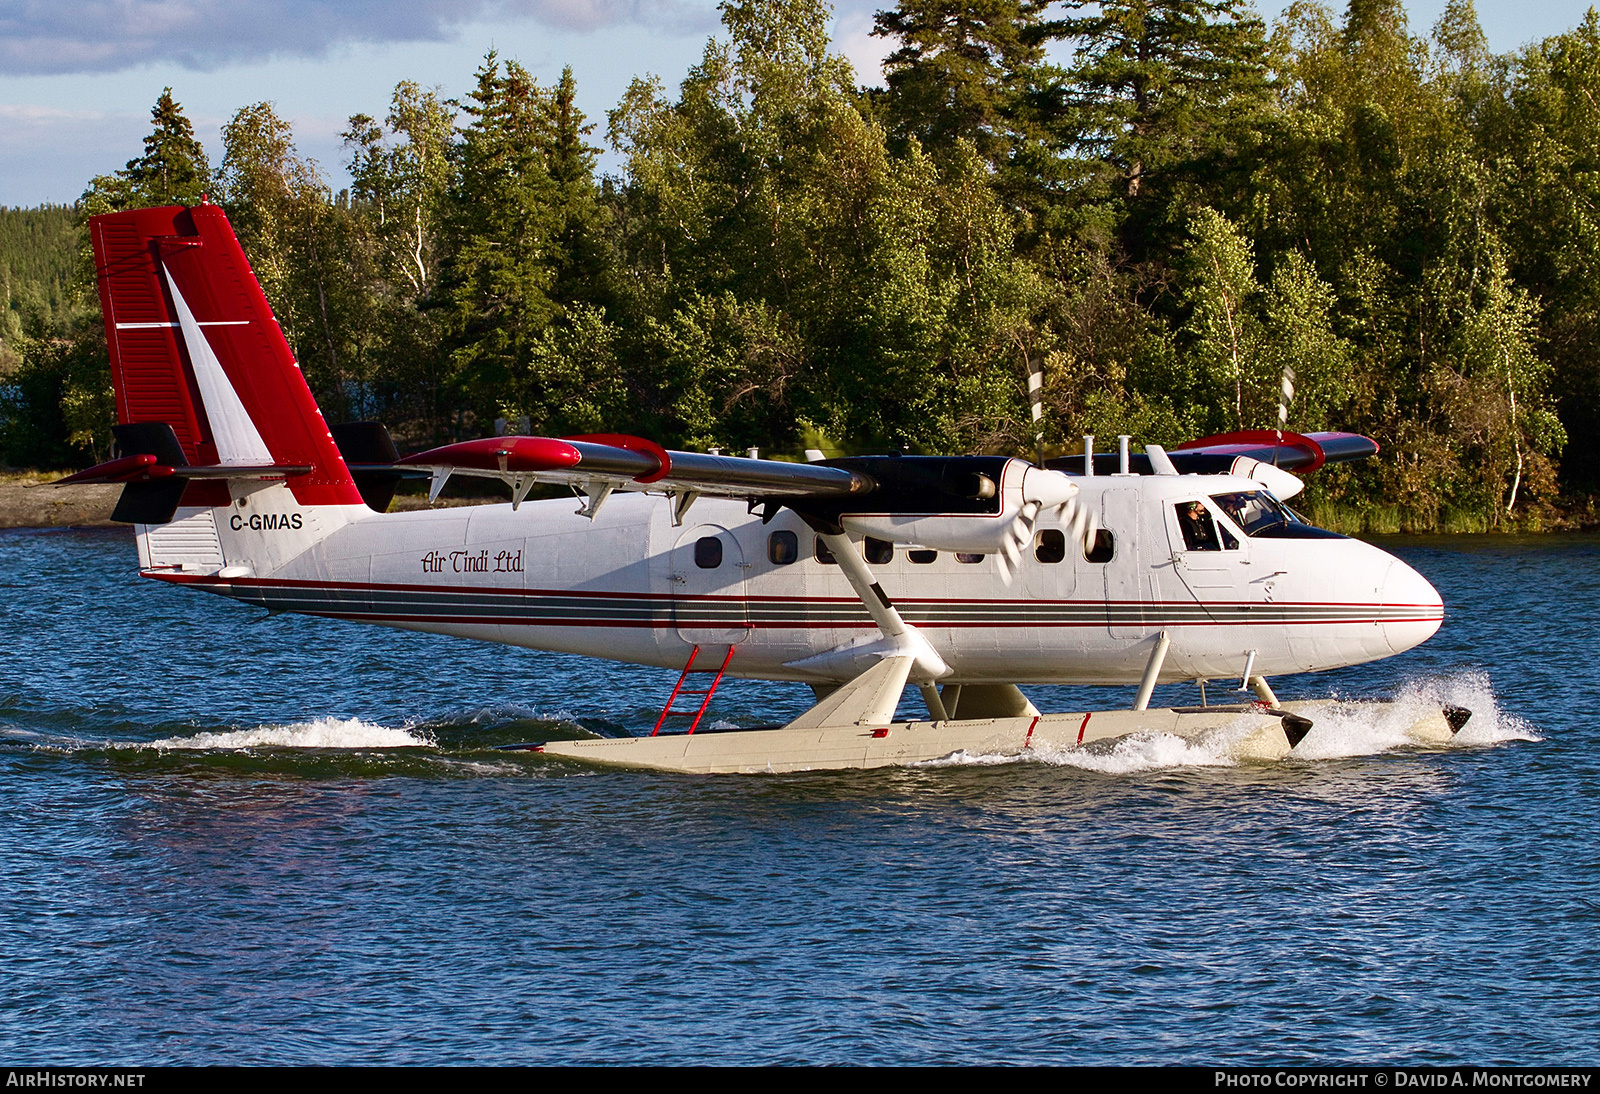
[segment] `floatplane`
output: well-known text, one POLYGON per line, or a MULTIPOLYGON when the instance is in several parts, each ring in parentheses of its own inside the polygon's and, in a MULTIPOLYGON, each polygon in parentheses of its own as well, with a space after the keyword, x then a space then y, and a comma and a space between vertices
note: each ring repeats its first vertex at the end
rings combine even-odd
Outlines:
MULTIPOLYGON (((1125 436, 1115 450, 1036 462, 1000 456, 868 456, 791 462, 720 453, 672 451, 637 436, 487 436, 402 457, 378 423, 327 426, 223 210, 207 203, 96 216, 89 221, 117 404, 117 457, 61 482, 125 484, 113 518, 133 525, 142 576, 261 607, 680 670, 651 736, 544 742, 544 753, 599 764, 706 773, 878 767, 950 756, 1075 748, 1137 733, 1226 736, 1239 756, 1287 756, 1313 727, 1306 703, 1279 702, 1268 679, 1387 658, 1427 640, 1442 623, 1441 597, 1419 573, 1374 546, 1314 527, 1283 504, 1320 465, 1375 454, 1374 442, 1348 433, 1243 432, 1135 452, 1125 436), (703 721, 711 696, 726 676, 808 683, 816 703, 782 727, 723 731, 703 721), (429 478, 431 502, 454 475, 494 478, 510 487, 511 503, 387 513, 397 481, 407 473, 429 478), (1032 684, 1134 685, 1130 708, 1041 713, 1020 688, 1032 684), (1181 680, 1200 684, 1200 705, 1151 709, 1153 687, 1181 680), (906 687, 919 688, 927 719, 894 720, 906 687), (574 499, 528 499, 537 484, 570 486, 574 499), (1207 702, 1206 682, 1238 683, 1231 701, 1207 702)), ((1468 712, 1446 707, 1411 727, 1418 740, 1449 740, 1468 712)))

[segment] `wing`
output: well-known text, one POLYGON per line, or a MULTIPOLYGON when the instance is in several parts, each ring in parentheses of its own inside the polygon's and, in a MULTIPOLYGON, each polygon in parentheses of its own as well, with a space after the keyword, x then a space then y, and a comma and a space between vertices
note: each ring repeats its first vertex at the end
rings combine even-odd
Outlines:
POLYGON ((872 493, 878 485, 869 476, 840 467, 667 450, 651 441, 619 434, 598 434, 567 438, 506 436, 461 442, 421 452, 395 462, 397 468, 425 469, 431 473, 430 497, 436 497, 450 477, 457 474, 499 479, 511 485, 515 507, 537 483, 565 484, 589 494, 591 509, 598 509, 598 500, 615 490, 779 501, 844 498, 872 493))
POLYGON ((1327 464, 1368 458, 1379 451, 1378 443, 1358 434, 1335 432, 1300 434, 1286 431, 1252 430, 1212 436, 1187 442, 1172 449, 1169 454, 1180 471, 1204 473, 1222 471, 1240 457, 1268 463, 1287 471, 1311 472, 1327 464))
MULTIPOLYGON (((1341 432, 1295 433, 1287 431, 1251 430, 1211 436, 1185 442, 1165 451, 1176 471, 1182 474, 1239 474, 1258 463, 1286 471, 1308 473, 1328 464, 1364 459, 1379 452, 1378 443, 1362 435, 1341 432)), ((1084 473, 1084 456, 1076 455, 1049 459, 1045 466, 1073 474, 1084 473)), ((1119 453, 1111 452, 1093 455, 1094 474, 1113 474, 1120 470, 1119 453)), ((1144 453, 1132 453, 1129 458, 1129 470, 1136 474, 1153 474, 1156 470, 1144 453)))

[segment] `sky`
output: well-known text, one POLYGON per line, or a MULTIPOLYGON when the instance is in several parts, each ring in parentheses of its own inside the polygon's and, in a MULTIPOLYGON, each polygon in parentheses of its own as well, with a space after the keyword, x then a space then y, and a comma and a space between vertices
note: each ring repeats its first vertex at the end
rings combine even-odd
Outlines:
MULTIPOLYGON (((634 76, 655 74, 672 90, 720 28, 715 0, 0 0, 0 206, 73 202, 91 177, 116 170, 141 153, 153 102, 170 85, 216 165, 221 155, 220 129, 240 107, 267 100, 292 123, 300 152, 318 161, 335 190, 348 183, 340 135, 352 113, 383 116, 395 84, 408 79, 450 97, 465 95, 487 50, 522 63, 541 83, 552 84, 569 64, 577 80, 579 105, 597 126, 592 142, 603 145, 605 116, 634 76)), ((1477 0, 1478 14, 1493 51, 1508 51, 1576 26, 1593 0, 1477 0)), ((873 14, 886 0, 837 0, 831 30, 836 49, 850 58, 863 85, 882 84, 880 65, 889 44, 870 36, 873 14)), ((1427 32, 1443 10, 1445 0, 1407 0, 1412 31, 1427 32)), ((1286 4, 1277 0, 1257 0, 1269 23, 1286 4)), ((618 170, 617 160, 606 155, 601 169, 618 170)))

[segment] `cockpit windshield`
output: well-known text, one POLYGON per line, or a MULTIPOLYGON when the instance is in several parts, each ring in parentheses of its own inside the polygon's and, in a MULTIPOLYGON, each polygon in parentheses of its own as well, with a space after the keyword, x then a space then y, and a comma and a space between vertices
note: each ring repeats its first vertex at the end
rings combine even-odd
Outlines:
POLYGON ((1265 490, 1227 493, 1210 496, 1211 500, 1236 523, 1247 536, 1253 537, 1271 536, 1282 533, 1285 528, 1296 526, 1310 527, 1300 517, 1265 490))

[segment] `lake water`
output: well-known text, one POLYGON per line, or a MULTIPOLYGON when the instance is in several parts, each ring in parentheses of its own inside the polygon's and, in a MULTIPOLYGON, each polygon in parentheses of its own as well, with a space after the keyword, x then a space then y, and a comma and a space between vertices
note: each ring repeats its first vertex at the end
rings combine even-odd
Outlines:
MULTIPOLYGON (((1476 711, 1452 748, 1409 748, 1384 724, 1322 723, 1289 762, 1231 764, 1223 754, 1166 738, 1127 742, 1107 752, 838 774, 711 778, 590 770, 492 746, 580 732, 648 732, 675 674, 313 619, 278 616, 136 578, 131 539, 121 532, 1 532, 0 803, 0 1058, 19 1063, 1189 1063, 1592 1064, 1600 1044, 1600 773, 1592 740, 1600 683, 1594 614, 1600 602, 1600 542, 1579 538, 1386 541, 1443 592, 1447 622, 1430 643, 1385 663, 1273 683, 1281 697, 1401 695, 1418 708, 1444 698, 1476 711)), ((737 724, 778 721, 805 708, 798 686, 735 682, 718 695, 715 718, 737 724)), ((1084 705, 1083 690, 1028 689, 1045 710, 1084 705)), ((1132 689, 1106 689, 1087 701, 1125 706, 1132 689)), ((1193 702, 1193 690, 1172 686, 1156 702, 1193 702)))

